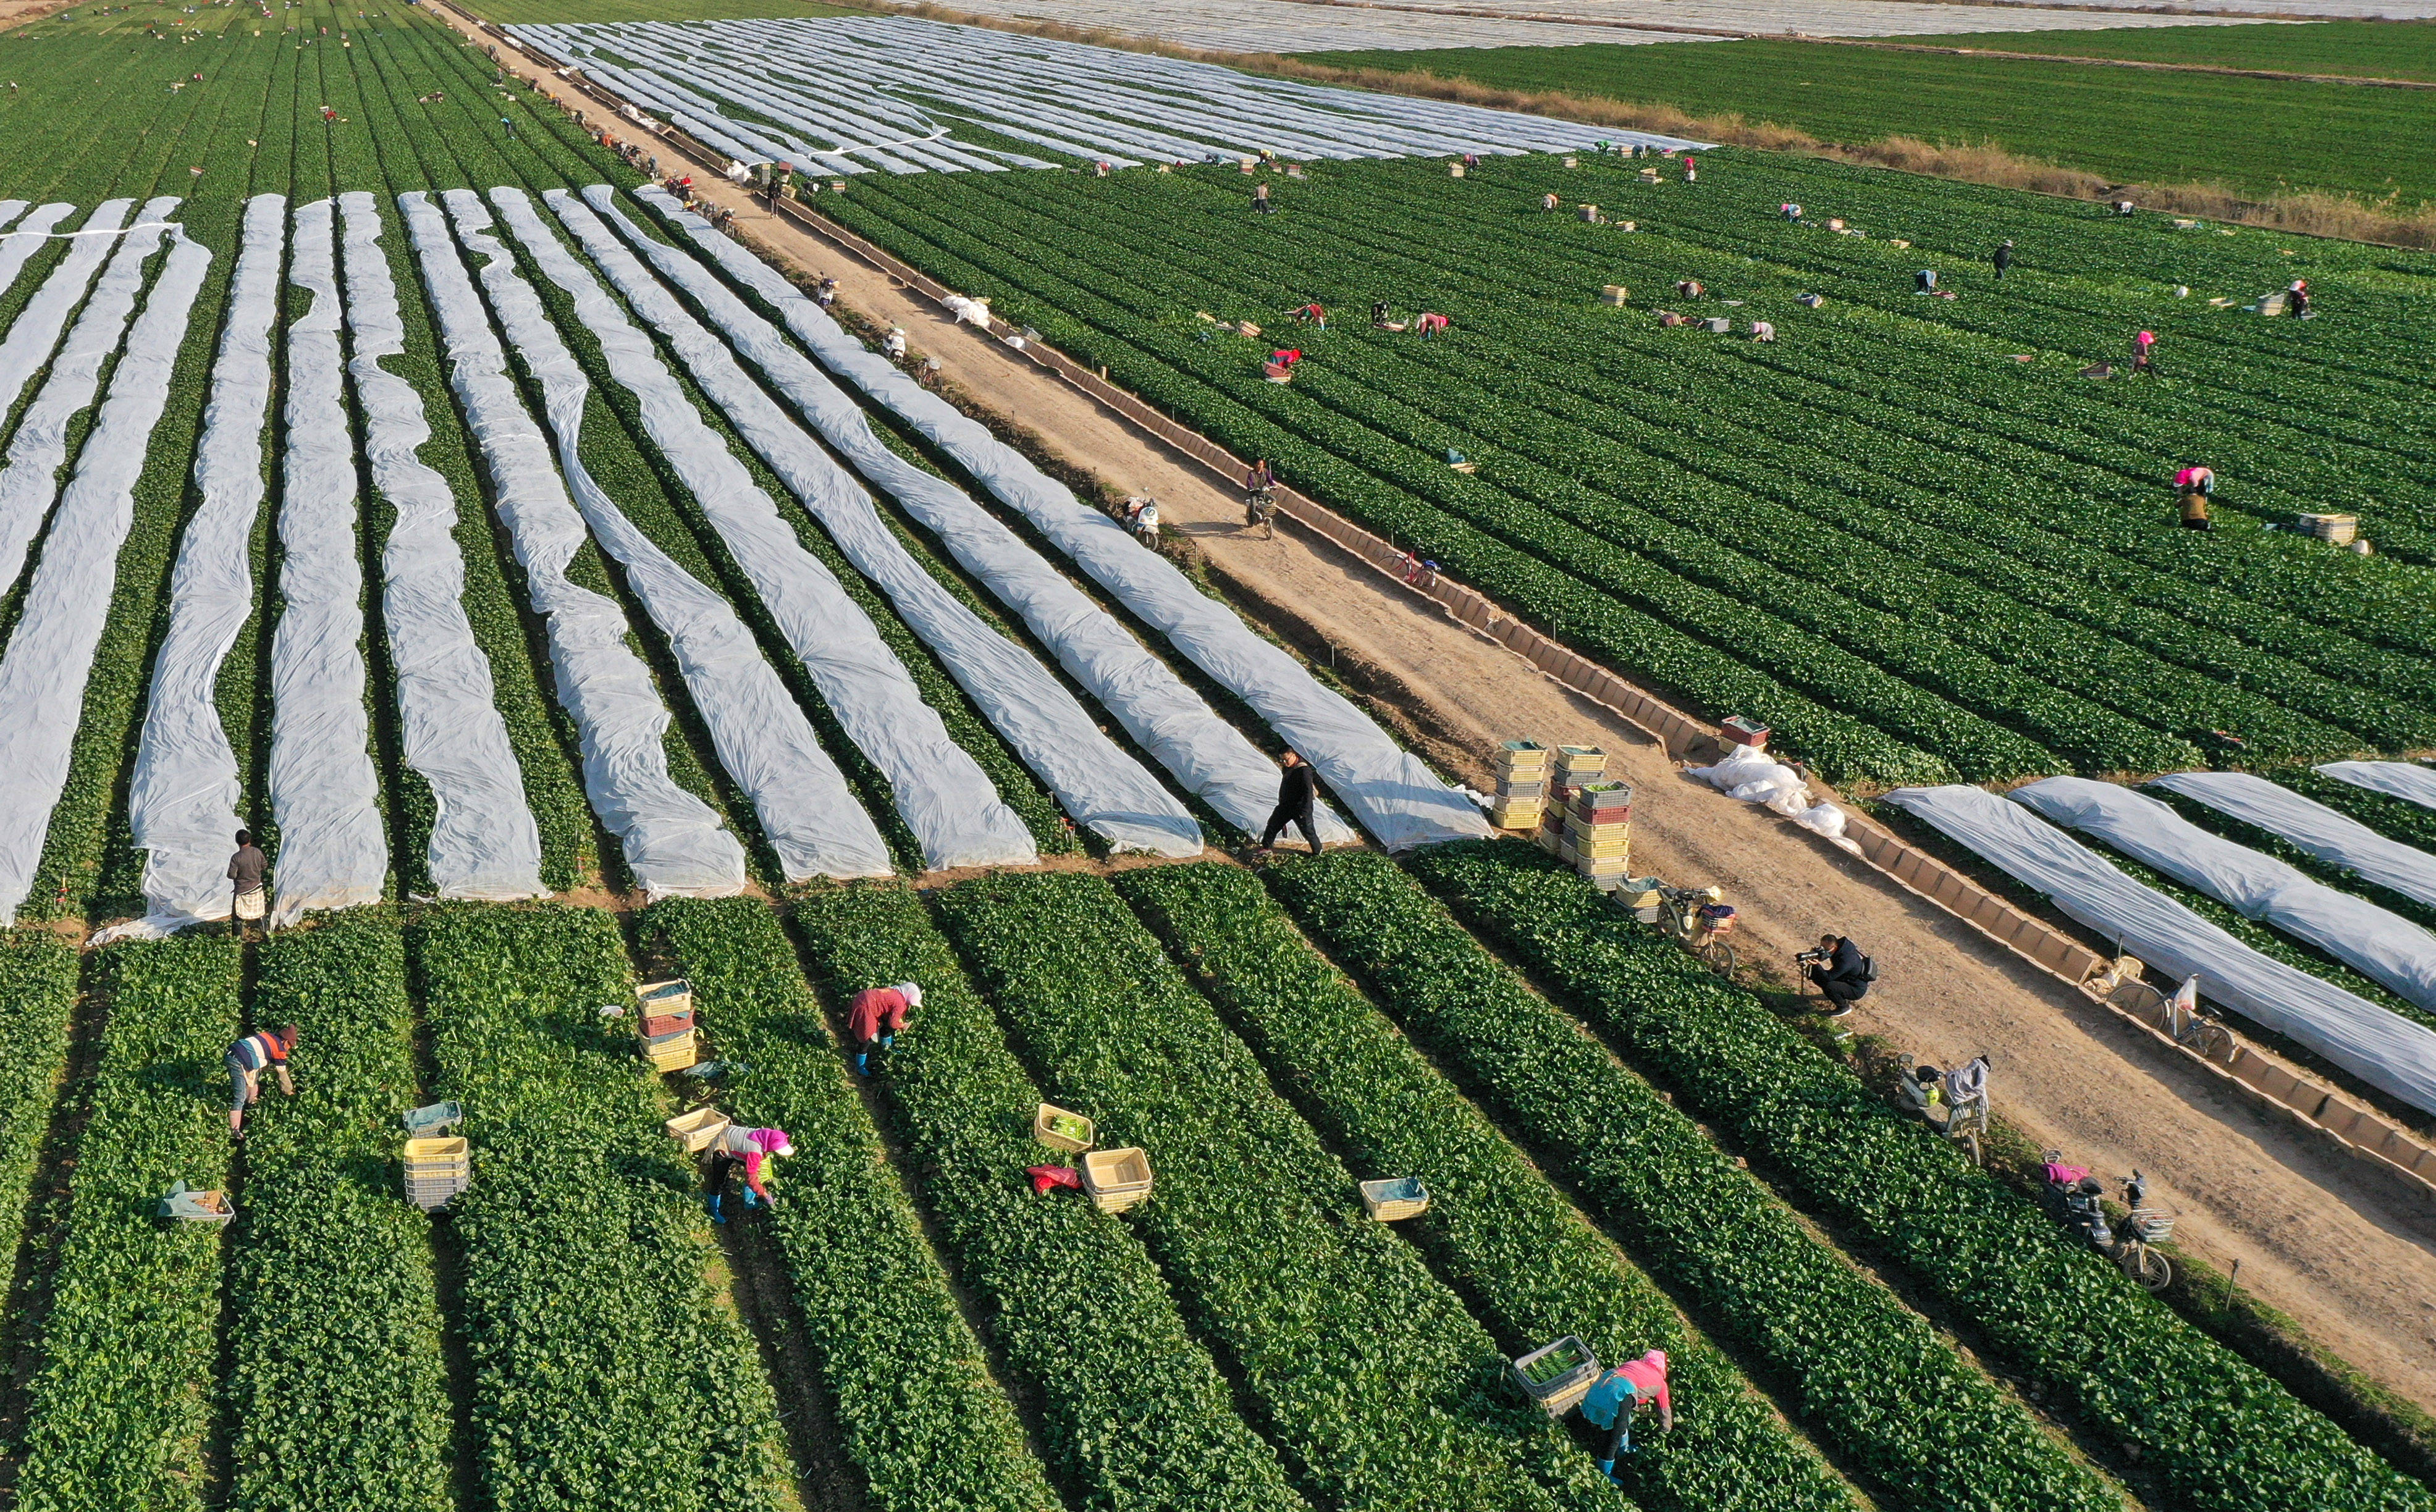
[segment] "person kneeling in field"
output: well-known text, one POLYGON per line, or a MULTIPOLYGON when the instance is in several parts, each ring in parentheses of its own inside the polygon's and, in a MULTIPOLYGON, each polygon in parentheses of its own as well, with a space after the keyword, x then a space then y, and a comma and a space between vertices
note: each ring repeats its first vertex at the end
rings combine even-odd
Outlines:
POLYGON ((1614 1466, 1618 1458, 1632 1451, 1631 1428, 1633 1417, 1643 1404, 1654 1402, 1658 1409, 1660 1433, 1671 1432, 1672 1417, 1666 1353, 1654 1349, 1639 1359, 1617 1365, 1594 1383, 1580 1406, 1584 1416, 1598 1428, 1612 1430, 1600 1468, 1611 1480, 1617 1479, 1614 1466))
POLYGON ((292 1098, 296 1093, 287 1064, 298 1039, 298 1027, 290 1023, 275 1033, 265 1031, 250 1034, 234 1043, 224 1059, 232 1080, 232 1101, 229 1117, 233 1139, 242 1139, 245 1109, 259 1097, 261 1072, 266 1067, 273 1069, 283 1094, 292 1098))
POLYGON ((869 1076, 869 1060, 872 1053, 893 1048, 894 1035, 904 1028, 910 1012, 922 1004, 922 988, 910 981, 888 987, 863 989, 849 1003, 849 1030, 856 1048, 853 1065, 858 1075, 869 1076))

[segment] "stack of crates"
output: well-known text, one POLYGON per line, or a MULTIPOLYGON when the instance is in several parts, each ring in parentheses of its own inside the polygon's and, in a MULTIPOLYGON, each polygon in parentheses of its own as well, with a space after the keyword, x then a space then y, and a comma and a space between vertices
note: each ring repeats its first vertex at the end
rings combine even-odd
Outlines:
POLYGON ((698 1033, 688 982, 680 979, 644 984, 636 989, 641 1010, 637 1027, 641 1037, 640 1051, 659 1073, 688 1069, 699 1062, 698 1033))
POLYGON ((1629 873, 1629 815, 1632 789, 1622 783, 1593 782, 1574 789, 1566 806, 1559 856, 1575 867, 1579 874, 1604 888, 1621 885, 1629 873))
POLYGON ((1495 801, 1489 813, 1493 824, 1500 829, 1538 829, 1547 803, 1549 778, 1549 749, 1531 740, 1505 741, 1498 756, 1495 801))
POLYGON ((402 1162, 406 1195, 412 1204, 427 1212, 444 1206, 470 1186, 470 1144, 463 1137, 411 1138, 406 1141, 402 1162))
POLYGON ((1608 757, 1598 746, 1568 746, 1557 747, 1546 808, 1538 840, 1544 850, 1563 856, 1565 818, 1574 792, 1582 786, 1604 780, 1608 757))

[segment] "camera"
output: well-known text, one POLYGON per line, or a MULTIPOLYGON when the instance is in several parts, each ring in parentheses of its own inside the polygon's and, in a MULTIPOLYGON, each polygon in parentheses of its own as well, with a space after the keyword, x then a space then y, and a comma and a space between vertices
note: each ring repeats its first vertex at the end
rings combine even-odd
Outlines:
POLYGON ((1798 952, 1796 958, 1797 964, 1807 965, 1824 965, 1832 959, 1830 952, 1815 948, 1798 952))

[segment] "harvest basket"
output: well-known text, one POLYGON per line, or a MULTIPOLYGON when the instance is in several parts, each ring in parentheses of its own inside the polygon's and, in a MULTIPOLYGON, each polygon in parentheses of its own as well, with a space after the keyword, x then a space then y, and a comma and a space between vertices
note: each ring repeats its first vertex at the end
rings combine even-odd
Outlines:
POLYGON ((177 1180, 161 1200, 156 1210, 159 1217, 179 1222, 224 1225, 234 1218, 235 1210, 225 1192, 219 1190, 191 1190, 183 1179, 177 1180))
POLYGON ((468 1189, 471 1181, 469 1175, 458 1175, 426 1180, 409 1177, 405 1184, 405 1192, 409 1203, 426 1212, 444 1206, 457 1195, 468 1189))
POLYGON ((1533 740, 1503 741, 1497 756, 1501 772, 1516 774, 1543 772, 1548 764, 1551 755, 1547 748, 1533 740))
POLYGON ((1150 1197, 1154 1179, 1144 1151, 1138 1147, 1126 1147, 1113 1150, 1090 1152, 1082 1157, 1081 1173, 1084 1189, 1102 1211, 1120 1212, 1150 1197))
POLYGON ((445 1101, 408 1110, 402 1115, 402 1121, 409 1135, 418 1138, 431 1137, 461 1121, 463 1115, 461 1104, 454 1101, 445 1101))
POLYGON ((727 1115, 715 1108, 705 1107, 665 1121, 664 1128, 670 1137, 681 1142, 688 1153, 698 1153, 709 1147, 734 1122, 727 1115))
POLYGON ((2158 1207, 2142 1207, 2132 1210, 2128 1221, 2135 1236, 2145 1243, 2157 1243, 2166 1242, 2172 1237, 2178 1214, 2175 1209, 2158 1207))
POLYGON ((651 1015, 643 1018, 640 1031, 647 1039, 657 1039, 671 1034, 696 1028, 695 1012, 689 1008, 681 1012, 651 1015))
POLYGON ((641 1052, 656 1070, 663 1073, 688 1069, 697 1063, 699 1057, 695 1032, 687 1030, 657 1041, 644 1041, 641 1052))
POLYGON ((645 1017, 690 1012, 693 1006, 689 982, 683 979, 670 979, 638 985, 635 990, 645 1017))
POLYGON ((470 1166, 470 1144, 466 1138, 460 1137, 410 1138, 407 1141, 402 1159, 405 1170, 409 1177, 434 1175, 468 1170, 470 1166))
POLYGON ((1397 1222, 1416 1216, 1427 1209, 1430 1204, 1430 1196, 1418 1178, 1404 1178, 1364 1181, 1360 1183, 1361 1197, 1369 1217, 1380 1222, 1397 1222))
POLYGON ((2302 513, 2296 515, 2293 528, 2298 531, 2337 546, 2347 546, 2357 538, 2358 518, 2356 514, 2302 513))
POLYGON ((1576 1336, 1568 1335, 1510 1362, 1510 1376, 1518 1387, 1551 1417, 1561 1417, 1581 1402, 1601 1372, 1598 1361, 1589 1346, 1576 1336))
POLYGON ((1033 1127, 1034 1139, 1049 1148, 1070 1154, 1079 1154, 1088 1150, 1096 1139, 1096 1127, 1094 1121, 1079 1114, 1042 1102, 1038 1106, 1033 1127))

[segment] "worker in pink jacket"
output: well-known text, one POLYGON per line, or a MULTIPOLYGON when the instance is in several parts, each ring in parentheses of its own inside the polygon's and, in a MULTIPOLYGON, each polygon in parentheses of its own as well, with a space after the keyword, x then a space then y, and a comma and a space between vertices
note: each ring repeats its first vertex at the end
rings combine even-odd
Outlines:
POLYGON ((1672 1431, 1667 1356, 1662 1350, 1652 1350, 1641 1358, 1617 1365, 1595 1382, 1580 1406, 1583 1414, 1595 1427, 1613 1430, 1600 1469, 1615 1480, 1615 1461, 1632 1450, 1630 1429, 1635 1413, 1643 1404, 1654 1402, 1658 1408, 1661 1433, 1672 1431))
POLYGON ((774 1209, 775 1204, 763 1181, 763 1168, 771 1157, 792 1156, 793 1149, 787 1132, 776 1128, 749 1129, 732 1123, 714 1139, 707 1170, 705 1206, 712 1223, 723 1225, 722 1202, 731 1174, 740 1165, 744 1173, 746 1208, 765 1206, 774 1209))

